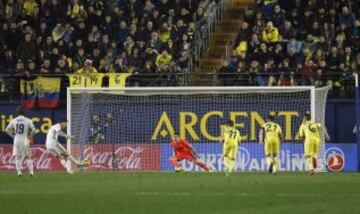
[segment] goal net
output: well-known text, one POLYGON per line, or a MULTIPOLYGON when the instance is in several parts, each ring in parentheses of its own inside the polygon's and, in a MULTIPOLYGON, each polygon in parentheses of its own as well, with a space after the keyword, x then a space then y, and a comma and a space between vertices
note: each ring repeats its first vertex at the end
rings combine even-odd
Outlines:
MULTIPOLYGON (((217 172, 225 169, 222 163, 222 144, 219 143, 222 124, 229 119, 233 120, 242 137, 236 162, 235 171, 263 171, 267 169, 263 145, 258 144, 258 131, 269 113, 274 114, 278 123, 282 126, 284 139, 281 145, 281 151, 279 155, 279 171, 303 171, 307 169, 303 153, 303 145, 298 138, 298 130, 306 111, 311 111, 313 121, 325 123, 325 107, 328 88, 300 87, 177 87, 175 88, 124 88, 120 89, 100 88, 68 88, 67 101, 68 133, 74 136, 73 140, 67 142, 68 151, 81 160, 88 159, 93 164, 85 170, 89 171, 100 170, 133 171, 170 171, 174 169, 169 162, 169 158, 174 155, 173 151, 169 143, 174 133, 179 133, 180 137, 188 139, 193 145, 200 159, 217 172)), ((321 147, 317 171, 325 171, 326 167, 324 159, 324 146, 321 147)), ((201 171, 195 164, 183 161, 182 166, 185 171, 201 171)))

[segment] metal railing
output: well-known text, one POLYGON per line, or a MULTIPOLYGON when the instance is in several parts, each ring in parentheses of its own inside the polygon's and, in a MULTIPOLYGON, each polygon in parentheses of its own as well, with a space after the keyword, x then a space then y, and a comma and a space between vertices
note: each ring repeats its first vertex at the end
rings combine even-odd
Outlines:
POLYGON ((206 24, 206 26, 200 26, 200 33, 201 38, 195 42, 194 47, 194 54, 192 58, 192 62, 195 63, 199 60, 203 53, 207 50, 209 42, 211 35, 215 30, 215 27, 218 22, 223 18, 224 14, 225 7, 228 1, 229 0, 220 0, 216 6, 213 12, 213 13, 208 16, 204 17, 206 24))
MULTIPOLYGON (((247 72, 241 73, 234 72, 232 73, 163 73, 139 74, 133 74, 132 76, 128 77, 126 85, 130 87, 145 86, 167 86, 171 87, 182 86, 190 86, 189 78, 190 74, 193 78, 207 81, 208 86, 255 86, 260 85, 256 78, 261 77, 264 81, 265 85, 267 85, 269 81, 269 77, 272 76, 276 79, 275 84, 276 86, 280 79, 288 82, 291 77, 298 85, 302 84, 302 75, 299 73, 262 73, 252 74, 247 72)), ((0 75, 0 89, 5 88, 6 90, 0 90, 0 100, 20 100, 20 79, 24 77, 21 75, 0 75), (6 84, 6 88, 2 86, 6 84)), ((324 85, 328 83, 331 79, 335 89, 343 90, 344 94, 335 96, 346 97, 351 97, 351 95, 354 91, 354 80, 350 76, 351 74, 344 76, 343 73, 330 73, 332 74, 323 75, 320 81, 324 85)), ((62 98, 64 98, 66 92, 65 88, 69 86, 69 82, 68 77, 63 74, 48 74, 46 75, 36 74, 32 77, 42 76, 51 77, 61 77, 61 84, 62 88, 60 93, 62 98)), ((108 86, 108 77, 103 77, 103 87, 108 86)), ((311 84, 308 81, 307 84, 311 84)))

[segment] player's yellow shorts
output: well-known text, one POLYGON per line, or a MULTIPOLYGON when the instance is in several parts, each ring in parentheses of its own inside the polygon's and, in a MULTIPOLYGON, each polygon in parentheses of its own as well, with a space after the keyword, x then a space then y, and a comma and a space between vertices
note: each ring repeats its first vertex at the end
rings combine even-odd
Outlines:
POLYGON ((307 138, 304 143, 304 150, 305 156, 312 156, 316 158, 318 154, 320 146, 320 139, 314 138, 307 138))
POLYGON ((280 143, 279 139, 275 138, 269 138, 265 140, 265 144, 264 148, 265 152, 265 155, 278 154, 279 154, 280 147, 280 143))
POLYGON ((233 159, 237 159, 236 158, 238 151, 238 145, 234 144, 227 144, 225 143, 223 147, 223 156, 226 157, 233 159))

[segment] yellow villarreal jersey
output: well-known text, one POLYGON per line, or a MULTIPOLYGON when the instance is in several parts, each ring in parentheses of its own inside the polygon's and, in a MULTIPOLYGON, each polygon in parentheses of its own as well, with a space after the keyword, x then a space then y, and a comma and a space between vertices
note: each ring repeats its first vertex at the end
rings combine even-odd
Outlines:
POLYGON ((275 139, 273 138, 280 140, 279 136, 282 134, 282 130, 279 124, 272 122, 268 122, 264 124, 263 124, 262 128, 264 129, 265 135, 265 139, 271 139, 269 138, 275 139))
POLYGON ((227 144, 233 144, 237 145, 240 141, 241 137, 240 138, 240 133, 236 128, 230 127, 226 127, 224 133, 224 143, 227 144))
POLYGON ((311 138, 321 139, 320 138, 319 131, 322 126, 320 123, 310 122, 312 121, 306 121, 301 125, 299 133, 300 137, 311 138))

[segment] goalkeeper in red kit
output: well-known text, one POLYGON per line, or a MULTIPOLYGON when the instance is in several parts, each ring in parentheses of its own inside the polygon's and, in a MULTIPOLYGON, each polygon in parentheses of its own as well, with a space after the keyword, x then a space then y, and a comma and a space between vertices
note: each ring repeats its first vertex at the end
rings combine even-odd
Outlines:
POLYGON ((175 154, 176 155, 170 158, 170 163, 175 167, 175 171, 180 171, 181 166, 179 162, 180 161, 184 160, 184 159, 194 163, 206 171, 209 171, 209 169, 204 162, 197 160, 197 156, 191 144, 185 139, 180 139, 180 137, 176 134, 174 135, 174 139, 171 143, 172 148, 173 147, 175 154))

